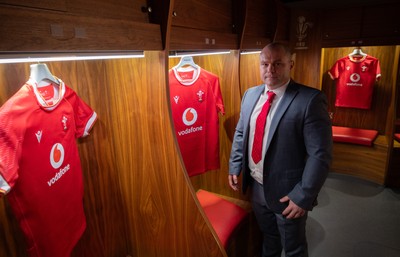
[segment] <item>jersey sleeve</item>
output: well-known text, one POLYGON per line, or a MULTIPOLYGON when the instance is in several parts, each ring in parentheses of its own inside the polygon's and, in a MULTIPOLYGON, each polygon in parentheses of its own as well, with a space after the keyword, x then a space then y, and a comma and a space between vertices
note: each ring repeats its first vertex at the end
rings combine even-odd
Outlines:
POLYGON ((21 156, 22 150, 23 136, 25 132, 25 122, 28 114, 22 106, 19 92, 9 99, 0 109, 0 196, 9 192, 17 180, 18 178, 19 160, 21 156))
POLYGON ((220 87, 219 78, 216 76, 215 77, 213 86, 212 84, 213 89, 212 87, 213 94, 215 98, 216 105, 218 112, 222 114, 223 115, 225 114, 224 105, 222 96, 220 87))
POLYGON ((376 78, 377 82, 381 77, 381 74, 380 63, 378 59, 376 59, 376 72, 375 70, 376 74, 376 78))
POLYGON ((339 78, 340 70, 340 60, 336 61, 335 63, 328 72, 329 75, 332 80, 334 80, 338 78, 339 78))
POLYGON ((90 106, 85 103, 76 93, 76 92, 67 87, 66 96, 67 101, 69 101, 73 108, 75 117, 75 124, 76 128, 75 137, 78 138, 88 136, 90 131, 97 119, 97 113, 92 110, 90 106))

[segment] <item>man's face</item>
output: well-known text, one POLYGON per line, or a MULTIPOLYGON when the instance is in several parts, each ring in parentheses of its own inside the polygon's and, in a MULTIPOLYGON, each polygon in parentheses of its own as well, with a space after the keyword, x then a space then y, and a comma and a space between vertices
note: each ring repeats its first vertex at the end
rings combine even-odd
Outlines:
POLYGON ((293 66, 293 62, 285 51, 281 48, 276 48, 272 49, 268 48, 264 48, 260 55, 260 72, 261 78, 266 85, 267 85, 269 89, 275 89, 281 86, 290 80, 290 72, 293 66))

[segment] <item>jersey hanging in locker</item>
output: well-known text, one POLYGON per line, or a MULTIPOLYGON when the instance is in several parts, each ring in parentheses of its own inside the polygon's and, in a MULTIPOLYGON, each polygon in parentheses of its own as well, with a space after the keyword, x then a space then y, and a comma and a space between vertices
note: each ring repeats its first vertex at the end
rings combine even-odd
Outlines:
POLYGON ((224 108, 223 101, 220 89, 219 78, 215 75, 201 68, 185 67, 178 68, 174 67, 169 72, 170 99, 175 130, 181 153, 187 171, 189 176, 197 175, 205 172, 209 170, 219 169, 220 165, 219 152, 219 120, 218 113, 224 114, 224 108))
POLYGON ((381 75, 380 67, 378 59, 371 56, 367 55, 359 58, 348 56, 338 59, 328 72, 328 73, 332 79, 337 79, 336 86, 336 95, 335 106, 339 107, 343 107, 365 109, 370 109, 371 105, 375 81, 379 79, 381 75))
POLYGON ((79 156, 76 142, 76 138, 87 136, 97 117, 96 113, 78 97, 76 93, 59 80, 59 85, 53 84, 39 88, 35 80, 31 79, 0 108, 0 193, 6 194, 14 214, 26 238, 29 257, 68 257, 87 226, 83 208, 83 181, 79 156))

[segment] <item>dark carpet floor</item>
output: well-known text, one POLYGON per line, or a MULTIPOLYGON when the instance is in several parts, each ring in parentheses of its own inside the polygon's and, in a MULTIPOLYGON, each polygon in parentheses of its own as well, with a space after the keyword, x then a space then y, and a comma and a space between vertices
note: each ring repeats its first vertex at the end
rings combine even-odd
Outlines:
POLYGON ((400 257, 400 189, 383 187, 354 177, 333 173, 331 173, 328 178, 318 198, 319 204, 309 215, 307 226, 307 232, 310 257, 400 257))

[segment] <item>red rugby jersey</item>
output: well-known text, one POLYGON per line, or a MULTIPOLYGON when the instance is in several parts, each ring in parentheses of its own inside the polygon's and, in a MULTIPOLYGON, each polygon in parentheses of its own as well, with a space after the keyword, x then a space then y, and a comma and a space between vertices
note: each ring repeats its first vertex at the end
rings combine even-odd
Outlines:
POLYGON ((169 76, 170 98, 174 123, 175 127, 175 131, 184 163, 189 176, 197 175, 205 172, 209 170, 219 169, 220 165, 219 152, 219 120, 218 113, 224 114, 224 108, 223 101, 220 89, 219 78, 215 75, 199 67, 196 69, 192 67, 176 69, 175 67, 169 70, 169 76))
POLYGON ((30 80, 0 108, 0 193, 6 194, 12 209, 26 238, 29 256, 52 257, 68 257, 85 229, 86 223, 82 202, 83 194, 83 181, 79 156, 76 142, 76 138, 87 136, 97 117, 96 113, 78 97, 76 93, 68 87, 60 80, 60 85, 38 87, 36 81, 30 80))
POLYGON ((336 95, 335 106, 344 107, 366 109, 370 109, 373 95, 373 88, 376 80, 380 78, 381 74, 379 60, 374 57, 367 55, 361 58, 357 58, 349 56, 344 57, 336 61, 336 62, 328 72, 332 79, 337 79, 336 86, 336 95))

